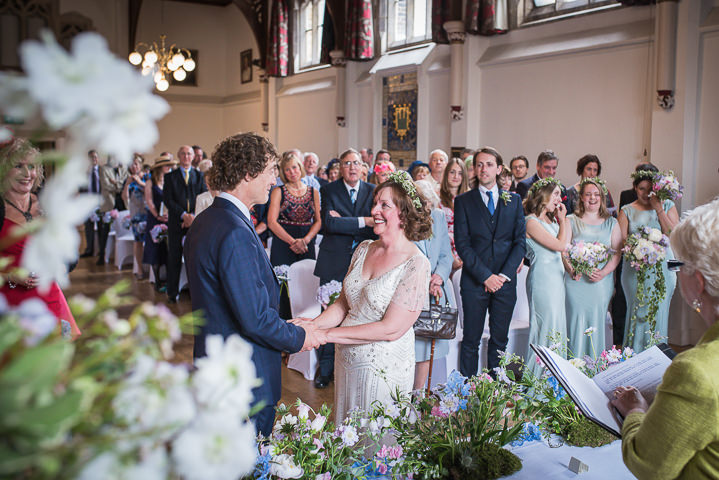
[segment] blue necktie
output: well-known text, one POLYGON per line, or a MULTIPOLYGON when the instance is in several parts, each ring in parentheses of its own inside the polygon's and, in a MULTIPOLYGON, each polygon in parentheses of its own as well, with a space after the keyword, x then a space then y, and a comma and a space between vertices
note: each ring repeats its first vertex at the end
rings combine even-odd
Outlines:
POLYGON ((350 188, 350 199, 352 204, 354 205, 356 201, 356 189, 352 188, 351 190, 350 188))
POLYGON ((490 215, 493 215, 495 211, 495 206, 492 197, 492 191, 487 191, 488 202, 487 203, 487 207, 489 211, 490 215))

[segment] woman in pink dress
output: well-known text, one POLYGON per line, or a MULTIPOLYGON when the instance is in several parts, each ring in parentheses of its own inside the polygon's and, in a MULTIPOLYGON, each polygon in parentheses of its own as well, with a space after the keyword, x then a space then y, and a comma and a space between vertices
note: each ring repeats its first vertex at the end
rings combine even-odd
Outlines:
POLYGON ((468 175, 464 164, 459 158, 452 158, 445 169, 440 188, 440 198, 441 202, 440 206, 445 215, 447 221, 451 247, 454 258, 452 269, 454 271, 462 267, 462 262, 457 253, 454 242, 454 201, 455 197, 468 191, 468 175))
MULTIPOLYGON (((0 163, 7 173, 2 186, 2 197, 5 208, 5 214, 0 232, 0 257, 11 257, 11 263, 5 271, 11 271, 20 266, 27 238, 25 235, 19 236, 15 232, 41 214, 37 198, 32 192, 42 180, 42 166, 37 163, 38 151, 26 139, 16 138, 0 147, 0 163)), ((53 282, 47 292, 42 292, 37 288, 39 279, 31 272, 27 278, 21 278, 11 274, 5 276, 6 281, 0 289, 0 293, 4 296, 10 306, 16 306, 29 299, 38 298, 45 302, 48 308, 58 318, 58 325, 62 319, 70 324, 73 336, 79 336, 80 332, 71 313, 64 295, 57 284, 53 282)))

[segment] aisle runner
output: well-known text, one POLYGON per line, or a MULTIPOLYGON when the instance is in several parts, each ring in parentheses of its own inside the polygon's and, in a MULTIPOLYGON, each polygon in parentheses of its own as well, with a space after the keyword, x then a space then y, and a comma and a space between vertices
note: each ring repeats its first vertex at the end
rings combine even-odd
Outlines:
POLYGON ((513 475, 503 478, 515 480, 558 479, 600 480, 610 479, 615 480, 636 479, 622 462, 621 445, 620 440, 599 448, 562 446, 558 448, 551 448, 547 445, 546 440, 529 442, 517 447, 506 447, 522 460, 522 469, 513 475), (575 474, 567 468, 572 455, 589 466, 589 471, 581 474, 575 474))

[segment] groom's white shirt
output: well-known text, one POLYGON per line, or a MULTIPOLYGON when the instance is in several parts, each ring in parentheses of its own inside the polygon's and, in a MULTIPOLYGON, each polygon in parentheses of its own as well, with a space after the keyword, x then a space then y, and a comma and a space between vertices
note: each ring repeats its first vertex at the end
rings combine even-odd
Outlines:
POLYGON ((251 222, 251 216, 249 208, 240 200, 236 197, 226 192, 220 192, 217 196, 227 200, 234 204, 247 219, 251 222))

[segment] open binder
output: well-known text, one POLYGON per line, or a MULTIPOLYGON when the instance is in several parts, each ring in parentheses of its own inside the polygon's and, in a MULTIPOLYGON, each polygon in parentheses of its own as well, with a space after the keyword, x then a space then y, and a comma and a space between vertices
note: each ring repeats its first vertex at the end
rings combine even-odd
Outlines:
POLYGON ((654 346, 628 359, 613 366, 591 378, 588 377, 568 361, 549 349, 539 345, 531 344, 531 347, 586 417, 616 436, 621 438, 621 427, 623 420, 611 403, 614 389, 619 386, 634 386, 640 391, 650 405, 653 400, 658 386, 661 382, 664 373, 675 356, 675 352, 665 344, 654 346))

